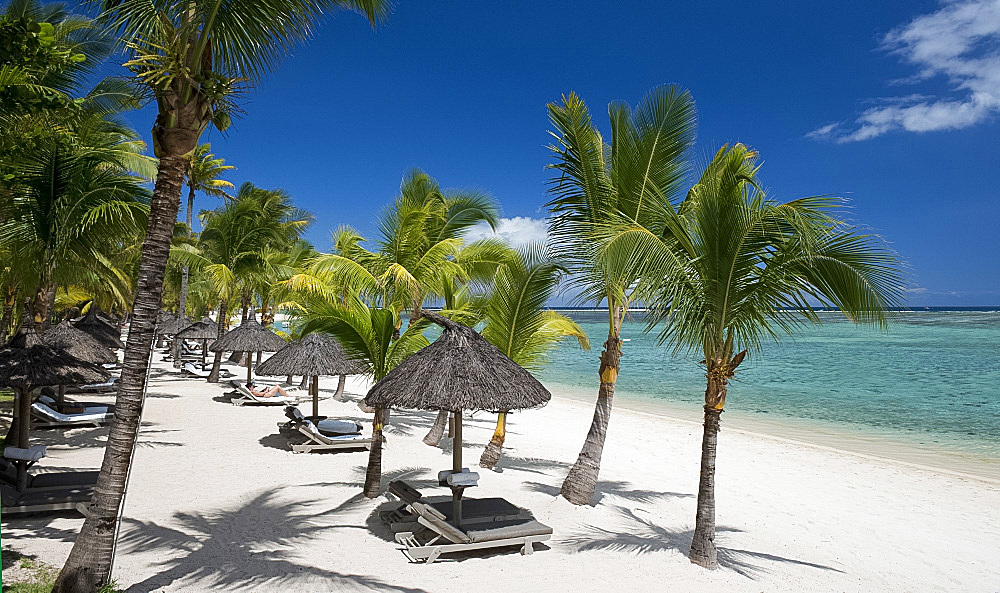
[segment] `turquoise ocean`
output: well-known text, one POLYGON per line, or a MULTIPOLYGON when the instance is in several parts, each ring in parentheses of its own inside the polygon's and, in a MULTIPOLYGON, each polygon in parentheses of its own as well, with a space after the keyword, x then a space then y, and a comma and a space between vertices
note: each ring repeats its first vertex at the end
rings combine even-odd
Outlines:
MULTIPOLYGON (((887 331, 853 325, 836 312, 821 312, 822 325, 804 327, 792 336, 764 346, 763 351, 744 362, 730 386, 726 407, 729 418, 766 419, 772 432, 783 423, 849 435, 863 435, 903 444, 907 443, 995 463, 1000 460, 1000 307, 953 310, 931 309, 902 312, 887 331)), ((657 343, 656 329, 648 334, 642 312, 633 314, 623 327, 623 356, 616 393, 616 404, 665 405, 673 409, 691 409, 690 418, 699 418, 705 385, 701 356, 677 354, 657 343)), ((553 391, 585 396, 596 396, 598 356, 607 334, 607 311, 566 310, 587 332, 593 349, 587 353, 573 341, 564 341, 551 354, 539 377, 553 391)))

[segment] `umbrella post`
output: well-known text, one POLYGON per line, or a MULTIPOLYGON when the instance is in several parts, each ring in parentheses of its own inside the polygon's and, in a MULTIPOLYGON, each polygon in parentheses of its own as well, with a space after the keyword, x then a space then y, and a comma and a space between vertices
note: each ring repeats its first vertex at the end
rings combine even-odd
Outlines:
POLYGON ((59 385, 57 388, 57 401, 60 407, 65 404, 65 397, 66 385, 59 385))
POLYGON ((250 353, 243 353, 246 355, 247 363, 246 362, 247 370, 247 384, 252 383, 252 367, 251 365, 252 361, 252 357, 250 353))
MULTIPOLYGON (((453 451, 453 472, 458 475, 462 470, 462 420, 461 411, 456 411, 453 416, 454 424, 453 451)), ((453 515, 456 526, 460 526, 462 521, 462 501, 463 487, 459 486, 452 486, 453 496, 453 515)))
MULTIPOLYGON (((18 438, 17 446, 24 449, 28 448, 31 400, 30 393, 30 387, 26 386, 21 388, 19 399, 20 407, 19 411, 18 438)), ((17 463, 17 491, 24 492, 27 487, 27 472, 28 460, 19 460, 17 463)))
POLYGON ((318 380, 318 375, 314 375, 312 378, 311 388, 310 389, 312 396, 313 403, 312 416, 318 418, 319 414, 318 380))
POLYGON ((206 364, 207 339, 202 339, 201 365, 202 369, 204 369, 206 364))

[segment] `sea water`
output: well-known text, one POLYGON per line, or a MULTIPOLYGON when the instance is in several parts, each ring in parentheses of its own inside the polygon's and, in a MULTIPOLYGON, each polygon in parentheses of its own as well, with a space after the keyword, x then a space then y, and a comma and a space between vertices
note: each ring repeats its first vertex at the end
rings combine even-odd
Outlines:
MULTIPOLYGON (((887 331, 853 325, 836 312, 822 312, 820 326, 805 326, 791 336, 767 344, 743 362, 730 385, 726 405, 728 416, 765 418, 771 423, 827 428, 847 434, 865 434, 898 442, 937 447, 990 461, 1000 460, 1000 314, 995 307, 959 310, 926 310, 901 312, 887 331)), ((704 400, 705 380, 700 354, 677 354, 658 344, 656 328, 648 334, 642 313, 635 313, 623 324, 623 354, 616 392, 616 402, 657 403, 689 407, 697 414, 704 400)), ((598 311, 567 311, 585 329, 591 341, 591 352, 583 351, 574 340, 565 340, 552 352, 538 376, 551 390, 596 395, 597 387, 598 357, 607 334, 607 313, 598 311)))

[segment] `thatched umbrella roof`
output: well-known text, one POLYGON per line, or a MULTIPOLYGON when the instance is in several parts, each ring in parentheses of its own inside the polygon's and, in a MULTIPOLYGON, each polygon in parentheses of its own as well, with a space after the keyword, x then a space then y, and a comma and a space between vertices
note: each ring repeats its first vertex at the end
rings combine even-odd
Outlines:
POLYGON ((88 333, 110 349, 119 349, 124 348, 124 344, 120 341, 121 331, 119 327, 102 319, 98 316, 96 306, 93 304, 87 314, 73 323, 74 327, 88 333))
MULTIPOLYGON (((28 448, 31 403, 30 392, 33 387, 94 383, 106 380, 110 375, 105 371, 69 354, 64 350, 43 342, 35 332, 33 323, 28 318, 15 337, 6 347, 0 348, 0 387, 11 387, 17 392, 16 429, 16 447, 28 448)), ((27 484, 27 462, 18 461, 17 488, 23 492, 27 484)))
POLYGON ((70 325, 66 320, 47 330, 41 337, 42 342, 60 349, 73 356, 84 361, 96 364, 111 364, 117 362, 117 357, 112 351, 91 335, 70 325))
POLYGON ((258 374, 269 375, 301 375, 313 377, 310 391, 313 398, 313 416, 319 416, 318 375, 348 375, 363 372, 363 366, 348 357, 339 342, 325 334, 313 333, 287 345, 257 367, 258 374))
POLYGON ((433 343, 407 358, 370 389, 364 401, 369 406, 379 408, 401 407, 415 409, 461 411, 466 410, 503 411, 538 407, 546 404, 551 398, 549 391, 527 371, 513 361, 474 330, 435 313, 424 311, 422 315, 445 329, 440 337, 433 343))
POLYGON ((258 374, 279 376, 284 375, 307 375, 311 376, 330 375, 350 375, 362 372, 363 368, 358 362, 349 358, 339 343, 334 339, 321 333, 312 333, 287 345, 258 366, 258 374))
POLYGON ((34 387, 96 383, 106 380, 110 374, 93 364, 74 356, 63 349, 45 342, 35 332, 30 323, 23 325, 18 335, 14 337, 6 347, 0 349, 0 387, 9 387, 17 389, 30 389, 34 387))
POLYGON ((181 330, 193 324, 187 317, 168 313, 162 319, 157 321, 157 325, 156 330, 159 335, 175 335, 181 330))
POLYGON ((218 325, 208 317, 205 317, 200 320, 185 327, 176 332, 175 337, 185 339, 213 339, 217 337, 218 333, 218 325))
MULTIPOLYGON (((552 396, 530 373, 514 362, 474 330, 435 313, 424 311, 422 316, 445 328, 440 337, 433 343, 407 358, 371 388, 364 401, 369 406, 379 408, 399 407, 434 410, 447 410, 455 413, 452 474, 464 474, 462 459, 462 411, 468 409, 500 411, 538 407, 548 402, 552 396)), ((470 482, 460 479, 452 484, 454 521, 460 525, 462 520, 461 501, 463 492, 470 482)))
POLYGON ((251 317, 226 333, 213 344, 210 349, 215 352, 229 351, 234 352, 275 352, 284 348, 288 344, 270 329, 259 324, 255 319, 251 317))

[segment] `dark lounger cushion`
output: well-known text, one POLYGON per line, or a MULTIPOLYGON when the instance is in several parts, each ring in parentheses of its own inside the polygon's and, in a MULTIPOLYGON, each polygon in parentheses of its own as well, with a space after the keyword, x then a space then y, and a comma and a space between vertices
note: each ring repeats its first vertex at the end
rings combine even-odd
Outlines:
POLYGON ((535 520, 517 520, 513 521, 464 525, 462 526, 471 543, 494 541, 504 539, 553 534, 552 528, 535 520))

